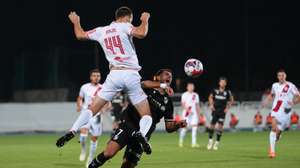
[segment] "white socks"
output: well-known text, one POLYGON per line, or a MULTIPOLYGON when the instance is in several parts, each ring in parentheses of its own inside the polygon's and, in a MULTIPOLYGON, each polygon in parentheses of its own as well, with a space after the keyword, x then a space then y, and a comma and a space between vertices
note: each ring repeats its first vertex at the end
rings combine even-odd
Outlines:
POLYGON ((139 122, 140 130, 140 131, 143 136, 147 136, 146 135, 151 127, 152 125, 152 117, 148 115, 146 115, 142 117, 139 122))
POLYGON ((179 144, 182 144, 185 136, 186 134, 186 130, 187 132, 186 128, 181 128, 180 133, 179 140, 179 144))
POLYGON ((98 141, 95 142, 91 141, 90 144, 90 150, 89 154, 88 161, 92 161, 94 158, 96 151, 97 147, 97 143, 98 141))
POLYGON ((86 151, 86 140, 88 135, 86 134, 80 134, 80 139, 81 149, 81 153, 85 153, 86 151))
POLYGON ((192 127, 192 145, 195 145, 196 144, 197 132, 197 127, 192 127))
POLYGON ((276 137, 276 132, 271 131, 270 134, 269 138, 270 140, 270 151, 271 153, 275 153, 275 149, 276 137))
POLYGON ((83 110, 80 113, 80 114, 77 119, 74 123, 71 129, 70 130, 70 131, 77 132, 79 129, 80 128, 84 125, 88 123, 89 121, 93 116, 93 114, 91 110, 87 109, 83 110))

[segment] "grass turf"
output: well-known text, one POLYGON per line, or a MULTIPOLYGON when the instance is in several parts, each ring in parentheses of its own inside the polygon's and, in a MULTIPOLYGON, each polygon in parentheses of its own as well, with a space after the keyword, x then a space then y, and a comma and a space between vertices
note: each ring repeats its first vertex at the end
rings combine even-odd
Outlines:
MULTIPOLYGON (((277 158, 271 159, 267 158, 268 144, 268 132, 255 133, 249 132, 239 132, 237 133, 225 133, 223 137, 218 151, 207 151, 205 147, 207 142, 207 134, 198 134, 198 141, 201 147, 196 149, 190 147, 190 134, 188 134, 185 140, 185 145, 182 149, 177 146, 178 142, 178 134, 170 134, 158 133, 153 135, 151 142, 153 149, 153 153, 149 156, 143 155, 142 160, 137 167, 150 168, 285 168, 300 168, 300 149, 299 144, 300 136, 300 132, 285 132, 281 140, 277 145, 277 158)), ((67 144, 61 151, 56 148, 54 144, 59 135, 2 135, 0 138, 0 167, 11 168, 18 168, 22 167, 29 168, 83 168, 85 164, 78 161, 80 147, 77 142, 78 138, 67 144)), ((121 160, 123 153, 119 153, 116 157, 106 163, 103 167, 110 168, 116 168, 120 167, 121 160)), ((98 152, 103 149, 109 137, 108 135, 100 137, 98 152)))

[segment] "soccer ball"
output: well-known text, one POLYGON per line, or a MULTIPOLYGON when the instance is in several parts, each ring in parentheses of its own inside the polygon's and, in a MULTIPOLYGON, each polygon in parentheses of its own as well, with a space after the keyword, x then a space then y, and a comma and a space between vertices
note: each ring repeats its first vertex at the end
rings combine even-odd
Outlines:
POLYGON ((203 73, 203 66, 201 62, 197 59, 192 58, 187 60, 184 66, 184 70, 187 76, 193 77, 197 77, 203 73))

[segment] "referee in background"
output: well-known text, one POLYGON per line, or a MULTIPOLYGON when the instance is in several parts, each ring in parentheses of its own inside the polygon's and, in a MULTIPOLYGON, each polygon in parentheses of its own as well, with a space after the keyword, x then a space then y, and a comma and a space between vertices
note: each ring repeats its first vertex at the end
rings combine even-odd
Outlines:
POLYGON ((215 149, 213 150, 218 150, 218 145, 219 145, 223 130, 223 127, 225 119, 226 114, 231 106, 233 104, 234 100, 233 96, 230 90, 226 89, 227 82, 227 78, 223 77, 219 77, 219 87, 213 90, 212 91, 209 96, 209 106, 212 112, 211 124, 208 130, 209 135, 209 139, 207 147, 208 150, 215 149), (216 130, 216 141, 214 142, 213 140, 214 130, 216 130))

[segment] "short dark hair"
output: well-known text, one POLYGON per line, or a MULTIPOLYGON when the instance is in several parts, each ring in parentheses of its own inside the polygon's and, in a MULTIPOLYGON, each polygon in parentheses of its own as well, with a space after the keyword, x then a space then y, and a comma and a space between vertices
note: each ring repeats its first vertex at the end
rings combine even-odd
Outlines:
POLYGON ((228 81, 226 77, 223 76, 219 78, 219 81, 224 80, 225 80, 227 84, 227 80, 228 81))
POLYGON ((285 73, 287 72, 283 69, 279 69, 277 72, 277 74, 280 73, 285 73))
POLYGON ((99 69, 95 68, 96 69, 93 69, 89 72, 90 76, 94 73, 100 73, 101 74, 99 69))
POLYGON ((172 74, 172 70, 171 69, 165 68, 166 69, 161 69, 157 71, 154 75, 154 79, 155 81, 158 80, 158 76, 162 74, 162 73, 166 71, 167 72, 168 72, 172 74))
POLYGON ((116 19, 126 16, 131 16, 132 14, 132 10, 128 7, 125 6, 118 8, 115 13, 115 19, 116 19))

